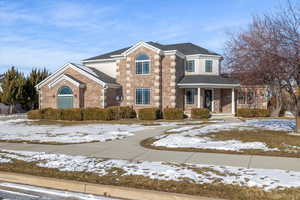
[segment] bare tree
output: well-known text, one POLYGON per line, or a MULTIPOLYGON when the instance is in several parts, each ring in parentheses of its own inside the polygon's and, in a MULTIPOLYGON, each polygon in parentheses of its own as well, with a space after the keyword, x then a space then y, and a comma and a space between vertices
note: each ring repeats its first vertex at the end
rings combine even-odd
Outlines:
POLYGON ((242 83, 249 84, 254 83, 267 85, 275 96, 277 104, 273 112, 277 115, 280 111, 282 106, 282 96, 284 91, 288 92, 292 100, 297 118, 297 131, 300 132, 300 120, 299 116, 300 106, 300 96, 299 92, 300 84, 300 11, 299 6, 293 5, 288 1, 286 8, 282 9, 279 13, 261 16, 262 17, 254 17, 252 22, 246 30, 232 36, 226 47, 226 51, 225 55, 229 68, 233 74, 241 79, 242 83))

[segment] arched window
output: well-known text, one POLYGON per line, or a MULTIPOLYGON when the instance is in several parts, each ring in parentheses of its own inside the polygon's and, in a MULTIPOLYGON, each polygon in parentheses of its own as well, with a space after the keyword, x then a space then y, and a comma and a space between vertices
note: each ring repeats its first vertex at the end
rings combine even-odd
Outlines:
POLYGON ((138 55, 137 55, 135 59, 136 65, 136 74, 149 74, 150 72, 150 59, 148 55, 143 53, 142 53, 138 55))
POLYGON ((73 108, 73 92, 71 88, 67 86, 63 86, 58 90, 57 107, 61 109, 69 108, 73 108))
POLYGON ((62 86, 59 90, 58 95, 69 95, 73 94, 72 89, 70 87, 66 86, 62 86))

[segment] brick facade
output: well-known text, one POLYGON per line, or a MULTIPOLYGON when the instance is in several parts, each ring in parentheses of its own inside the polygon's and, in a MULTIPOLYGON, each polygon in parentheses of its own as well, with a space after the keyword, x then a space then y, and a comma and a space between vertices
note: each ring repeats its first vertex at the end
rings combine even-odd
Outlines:
POLYGON ((57 108, 57 95, 59 88, 65 85, 70 87, 73 91, 73 95, 74 108, 87 107, 103 107, 103 97, 102 93, 104 88, 99 84, 71 68, 69 68, 63 73, 69 75, 79 81, 85 84, 85 88, 80 88, 76 86, 72 83, 68 81, 64 80, 58 83, 53 87, 49 88, 47 83, 42 87, 39 92, 40 98, 40 107, 41 109, 50 107, 57 108))
POLYGON ((183 93, 182 89, 178 89, 175 84, 183 77, 184 73, 184 60, 174 55, 166 56, 162 56, 151 50, 147 48, 142 47, 132 52, 125 58, 117 61, 117 81, 122 87, 123 100, 121 103, 122 106, 132 106, 136 109, 147 107, 156 107, 160 108, 173 107, 179 107, 183 108, 184 104, 183 93), (150 58, 150 74, 136 74, 136 66, 135 59, 137 55, 142 53, 147 54, 150 58), (135 92, 137 88, 150 88, 150 105, 136 105, 135 102, 136 97, 135 92))

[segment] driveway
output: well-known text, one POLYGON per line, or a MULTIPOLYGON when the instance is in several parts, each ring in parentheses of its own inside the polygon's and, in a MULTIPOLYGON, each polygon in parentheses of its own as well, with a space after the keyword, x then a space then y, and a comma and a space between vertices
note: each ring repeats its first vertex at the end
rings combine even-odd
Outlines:
POLYGON ((105 142, 63 145, 45 145, 35 144, 13 143, 0 143, 0 148, 3 149, 15 150, 32 151, 63 154, 79 155, 103 158, 105 158, 135 160, 156 161, 173 162, 192 163, 214 165, 221 165, 236 166, 250 168, 257 168, 276 169, 300 171, 300 158, 273 157, 252 155, 237 155, 213 153, 191 152, 184 152, 166 151, 147 149, 142 147, 139 143, 144 139, 162 134, 166 129, 173 128, 164 126, 137 132, 135 132, 135 136, 129 137, 125 139, 105 142))

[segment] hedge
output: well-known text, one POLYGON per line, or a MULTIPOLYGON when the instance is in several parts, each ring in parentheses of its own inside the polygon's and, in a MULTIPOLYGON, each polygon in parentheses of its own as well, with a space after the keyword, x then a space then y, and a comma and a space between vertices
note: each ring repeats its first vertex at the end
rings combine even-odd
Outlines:
POLYGON ((138 118, 141 120, 155 120, 160 118, 160 110, 157 108, 142 108, 144 109, 139 109, 138 114, 138 118))
POLYGON ((237 116, 240 117, 250 118, 255 117, 269 117, 270 115, 270 111, 266 109, 255 109, 245 108, 241 108, 243 109, 238 109, 237 112, 237 116))
POLYGON ((40 112, 42 119, 55 120, 57 120, 61 119, 61 109, 45 108, 46 109, 41 109, 40 112))
POLYGON ((191 118, 194 119, 208 119, 210 117, 210 113, 209 109, 205 108, 192 108, 191 113, 191 118))
POLYGON ((167 120, 180 120, 184 118, 184 113, 183 109, 177 108, 165 108, 163 111, 163 118, 167 120))
POLYGON ((61 120, 75 121, 79 121, 83 120, 82 113, 81 109, 77 108, 72 108, 70 109, 61 109, 61 120))
POLYGON ((42 117, 40 111, 41 110, 32 110, 28 112, 27 111, 27 115, 28 119, 42 119, 42 117))
POLYGON ((136 118, 136 113, 132 107, 124 106, 125 107, 114 106, 113 107, 109 107, 104 109, 102 108, 86 108, 78 109, 80 108, 66 109, 59 109, 47 108, 39 110, 33 110, 29 112, 28 113, 28 118, 31 119, 36 119, 59 120, 68 120, 72 121, 91 120, 116 120, 123 119, 136 118))
POLYGON ((106 113, 105 109, 99 108, 86 108, 81 110, 82 114, 82 119, 85 120, 106 120, 106 113))
POLYGON ((106 111, 106 120, 116 120, 125 119, 136 118, 136 114, 135 110, 131 107, 127 106, 112 106, 105 109, 106 111))

